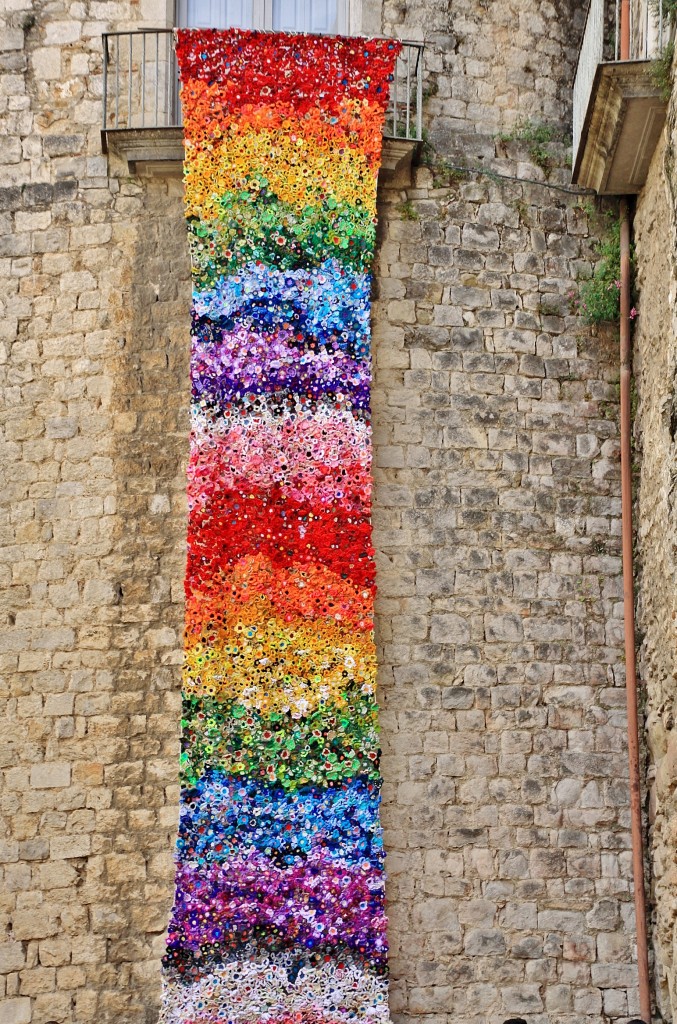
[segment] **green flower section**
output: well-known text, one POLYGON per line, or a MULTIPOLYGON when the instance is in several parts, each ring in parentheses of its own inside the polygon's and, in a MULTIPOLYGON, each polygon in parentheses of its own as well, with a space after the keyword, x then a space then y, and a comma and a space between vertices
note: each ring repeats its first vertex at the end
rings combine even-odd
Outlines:
POLYGON ((296 720, 286 713, 263 715, 251 712, 238 703, 222 703, 211 697, 184 696, 183 705, 183 751, 181 756, 182 786, 191 787, 210 767, 232 775, 265 780, 291 790, 310 783, 325 785, 357 777, 379 780, 379 746, 376 702, 373 697, 357 692, 345 694, 346 704, 340 707, 325 704, 306 717, 296 720))
POLYGON ((195 287, 202 289, 212 286, 218 278, 235 272, 244 265, 256 260, 280 270, 321 265, 326 259, 335 258, 357 273, 367 270, 371 264, 375 240, 375 223, 367 210, 357 206, 341 204, 330 198, 323 205, 308 205, 300 211, 263 189, 226 194, 220 201, 222 212, 219 219, 206 222, 191 218, 193 273, 195 287))

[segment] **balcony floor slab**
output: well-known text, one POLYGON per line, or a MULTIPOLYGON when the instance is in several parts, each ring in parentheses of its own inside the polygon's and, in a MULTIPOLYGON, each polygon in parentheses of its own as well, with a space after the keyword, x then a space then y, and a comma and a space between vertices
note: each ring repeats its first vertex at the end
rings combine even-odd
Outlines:
MULTIPOLYGON (((102 132, 102 146, 104 153, 113 153, 127 161, 128 172, 145 176, 181 176, 184 151, 183 144, 183 129, 179 126, 168 127, 107 130, 102 132)), ((380 176, 380 181, 392 187, 406 187, 411 184, 412 161, 421 144, 418 140, 384 137, 380 176)))
POLYGON ((594 82, 572 177, 574 184, 594 189, 601 195, 618 195, 638 193, 646 180, 649 164, 664 125, 666 106, 650 76, 650 60, 603 63, 599 65, 594 82))

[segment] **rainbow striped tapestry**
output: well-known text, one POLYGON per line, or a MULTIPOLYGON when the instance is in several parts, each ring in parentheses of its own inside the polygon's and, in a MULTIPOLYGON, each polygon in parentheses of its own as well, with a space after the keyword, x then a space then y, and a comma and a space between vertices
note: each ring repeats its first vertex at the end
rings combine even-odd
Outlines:
POLYGON ((165 1024, 211 1024, 387 1021, 383 853, 378 811, 380 786, 373 630, 374 568, 370 520, 370 266, 373 255, 381 130, 398 44, 382 40, 228 31, 179 31, 177 35, 185 134, 185 200, 193 268, 192 391, 181 803, 175 898, 166 946, 162 1019, 165 1024))

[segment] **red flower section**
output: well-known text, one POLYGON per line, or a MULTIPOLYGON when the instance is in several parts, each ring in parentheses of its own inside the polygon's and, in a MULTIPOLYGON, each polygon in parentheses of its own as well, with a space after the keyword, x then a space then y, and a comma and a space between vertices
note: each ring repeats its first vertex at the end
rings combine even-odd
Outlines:
POLYGON ((402 44, 395 40, 353 38, 349 47, 345 40, 332 36, 283 35, 252 31, 206 29, 202 30, 179 30, 177 34, 177 57, 184 86, 195 78, 220 83, 219 98, 222 110, 237 111, 244 105, 270 104, 272 99, 276 105, 291 104, 299 114, 320 107, 326 112, 344 109, 350 100, 368 101, 385 111, 388 101, 388 83, 392 78, 391 68, 402 44))
POLYGON ((338 503, 322 507, 286 499, 278 485, 264 490, 253 487, 244 494, 225 490, 217 493, 201 507, 191 512, 188 530, 188 568, 185 592, 190 595, 195 584, 200 588, 210 578, 238 562, 244 555, 257 554, 266 556, 274 566, 312 563, 326 566, 339 576, 361 587, 373 586, 375 573, 371 540, 371 526, 367 508, 363 515, 348 515, 338 503))

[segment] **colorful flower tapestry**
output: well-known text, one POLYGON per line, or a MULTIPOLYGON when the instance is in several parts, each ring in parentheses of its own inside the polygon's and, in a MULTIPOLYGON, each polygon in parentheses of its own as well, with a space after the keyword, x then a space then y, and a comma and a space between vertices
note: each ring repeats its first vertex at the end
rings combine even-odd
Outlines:
POLYGON ((185 134, 185 198, 193 269, 191 434, 181 802, 175 897, 164 958, 164 1024, 327 1024, 388 1019, 383 858, 379 813, 380 775, 373 632, 374 568, 370 520, 370 265, 374 249, 377 181, 382 124, 399 44, 383 40, 194 30, 177 33, 185 134))

